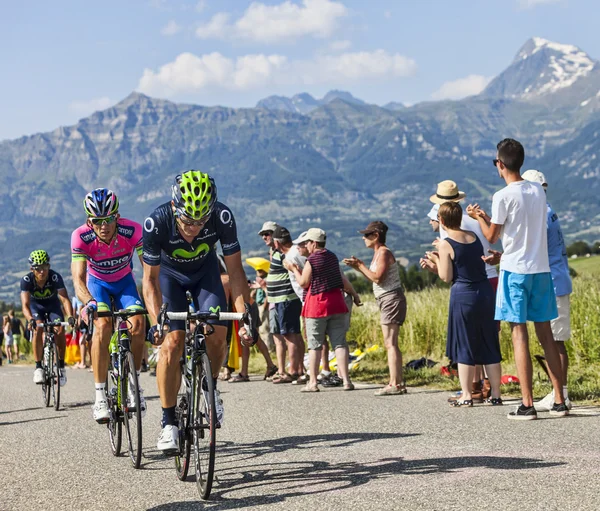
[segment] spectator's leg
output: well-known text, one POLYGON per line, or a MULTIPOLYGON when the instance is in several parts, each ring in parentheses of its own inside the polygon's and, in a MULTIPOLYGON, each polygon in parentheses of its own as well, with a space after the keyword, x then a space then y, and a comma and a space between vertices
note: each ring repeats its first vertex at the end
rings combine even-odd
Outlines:
POLYGON ((390 375, 390 386, 404 386, 402 370, 402 355, 398 346, 398 342, 399 324, 381 324, 382 328, 384 340, 384 344, 387 351, 388 364, 390 375))
POLYGON ((282 335, 278 334, 273 334, 275 342, 276 353, 277 359, 277 363, 279 370, 279 375, 284 375, 286 371, 285 372, 286 349, 286 342, 282 335))
POLYGON ((458 370, 459 380, 461 385, 462 391, 461 400, 464 401, 468 400, 472 400, 472 384, 474 376, 475 370, 475 365, 470 365, 458 363, 458 370))
POLYGON ((515 360, 517 368, 517 375, 520 381, 523 405, 527 407, 533 406, 532 383, 532 365, 529 348, 529 340, 526 323, 511 323, 511 332, 514 351, 515 360))
POLYGON ((555 341, 556 345, 559 355, 561 364, 562 374, 562 379, 563 387, 567 387, 567 378, 569 362, 568 354, 566 350, 565 343, 564 341, 555 341))
POLYGON ((321 363, 322 367, 322 371, 326 374, 329 374, 331 371, 329 361, 329 344, 327 340, 323 343, 323 345, 321 363))
POLYGON ((499 398, 501 395, 501 377, 502 371, 500 362, 496 364, 490 364, 485 366, 486 373, 490 383, 491 389, 491 398, 499 398))
POLYGON ((309 378, 309 386, 313 387, 317 385, 317 380, 316 375, 318 374, 318 370, 321 356, 321 348, 317 349, 309 349, 309 369, 310 373, 309 378))
POLYGON ((544 351, 548 370, 554 391, 555 403, 559 404, 564 402, 562 380, 562 374, 561 361, 558 349, 554 340, 551 328, 550 321, 534 323, 537 337, 544 351))
POLYGON ((265 360, 268 369, 272 368, 274 365, 269 352, 268 348, 264 342, 260 337, 256 344, 256 346, 259 351, 265 360))

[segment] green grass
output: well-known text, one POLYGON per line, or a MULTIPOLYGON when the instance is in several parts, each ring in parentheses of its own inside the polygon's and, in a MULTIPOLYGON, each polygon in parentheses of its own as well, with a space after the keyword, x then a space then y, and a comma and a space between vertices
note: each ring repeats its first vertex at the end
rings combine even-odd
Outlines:
POLYGON ((590 276, 600 276, 600 256, 596 256, 584 257, 580 257, 576 259, 569 259, 569 265, 579 274, 584 274, 590 276))

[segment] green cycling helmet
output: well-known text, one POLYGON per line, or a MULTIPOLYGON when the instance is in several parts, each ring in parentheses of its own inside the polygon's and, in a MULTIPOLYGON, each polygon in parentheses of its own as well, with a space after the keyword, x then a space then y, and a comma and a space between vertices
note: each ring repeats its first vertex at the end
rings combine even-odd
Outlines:
POLYGON ((191 170, 176 176, 175 183, 172 188, 172 195, 173 201, 177 214, 186 216, 194 220, 200 220, 210 215, 214 208, 217 198, 217 189, 214 180, 206 173, 196 170, 191 170))
POLYGON ((37 266, 50 263, 50 258, 48 254, 45 250, 34 250, 30 255, 28 260, 31 266, 37 266))

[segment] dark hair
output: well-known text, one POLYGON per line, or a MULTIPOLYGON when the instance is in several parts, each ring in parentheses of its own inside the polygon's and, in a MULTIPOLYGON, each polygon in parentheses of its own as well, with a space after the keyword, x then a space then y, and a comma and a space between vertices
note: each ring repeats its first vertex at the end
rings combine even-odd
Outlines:
POLYGON ((316 242, 315 240, 315 243, 317 247, 317 248, 321 249, 325 248, 326 244, 326 242, 316 242))
POLYGON ((523 145, 514 139, 506 138, 497 144, 498 158, 510 172, 519 172, 524 162, 525 155, 523 145))
POLYGON ((444 227, 451 229, 460 229, 462 221, 463 212, 462 208, 458 202, 449 201, 442 204, 439 209, 439 217, 443 222, 444 227))

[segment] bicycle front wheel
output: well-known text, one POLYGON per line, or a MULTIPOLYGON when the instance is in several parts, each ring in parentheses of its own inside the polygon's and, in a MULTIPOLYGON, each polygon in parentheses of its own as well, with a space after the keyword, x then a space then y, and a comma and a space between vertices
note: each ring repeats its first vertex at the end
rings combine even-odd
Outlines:
POLYGON ((186 479, 189 470, 191 450, 191 442, 192 440, 188 423, 189 412, 188 395, 182 395, 175 411, 178 422, 179 434, 179 451, 175 457, 175 465, 178 479, 182 481, 186 479))
POLYGON ((54 343, 54 362, 52 376, 54 383, 53 390, 54 388, 54 407, 57 412, 60 406, 60 379, 61 371, 64 371, 65 369, 59 367, 59 355, 58 346, 54 343))
POLYGON ((46 407, 49 407, 50 405, 52 390, 52 375, 53 355, 54 355, 53 351, 48 348, 44 348, 44 355, 42 360, 42 364, 44 376, 44 381, 42 387, 43 399, 46 407))
POLYGON ((142 455, 142 413, 140 401, 139 384, 132 352, 128 352, 123 359, 123 365, 121 375, 121 395, 124 414, 124 422, 128 447, 129 456, 132 464, 136 469, 140 467, 142 455))
POLYGON ((200 355, 199 363, 194 365, 193 390, 192 430, 196 475, 196 482, 199 493, 202 499, 208 499, 212 488, 214 473, 216 441, 216 417, 214 383, 210 361, 206 353, 200 355))
POLYGON ((115 457, 120 455, 122 440, 122 421, 120 416, 119 395, 119 388, 116 374, 111 360, 108 371, 106 392, 110 415, 109 416, 109 421, 107 424, 112 453, 115 457))

